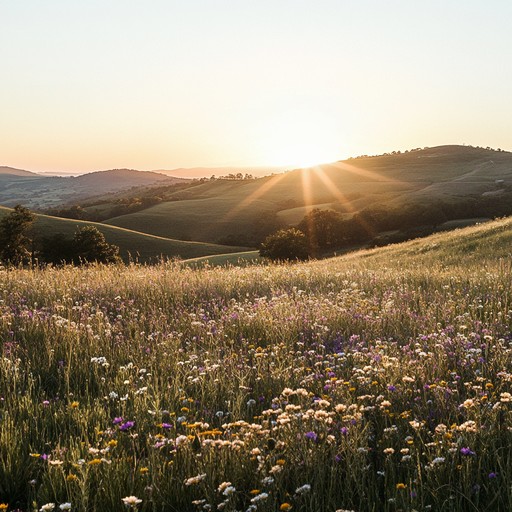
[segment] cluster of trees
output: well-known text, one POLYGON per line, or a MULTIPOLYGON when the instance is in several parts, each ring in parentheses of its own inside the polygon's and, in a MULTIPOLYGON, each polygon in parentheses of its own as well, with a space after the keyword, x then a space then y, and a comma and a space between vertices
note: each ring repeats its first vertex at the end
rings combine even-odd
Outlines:
POLYGON ((7 266, 22 266, 36 263, 69 264, 79 265, 93 262, 106 263, 117 263, 121 261, 118 247, 107 243, 102 233, 95 226, 85 226, 77 230, 72 238, 60 233, 47 237, 43 237, 36 239, 31 236, 32 226, 36 217, 26 208, 18 205, 0 221, 0 262, 7 266))
POLYGON ((256 178, 252 175, 253 174, 237 172, 239 173, 230 173, 227 175, 219 176, 213 175, 210 177, 210 181, 221 180, 242 181, 253 180, 256 178))

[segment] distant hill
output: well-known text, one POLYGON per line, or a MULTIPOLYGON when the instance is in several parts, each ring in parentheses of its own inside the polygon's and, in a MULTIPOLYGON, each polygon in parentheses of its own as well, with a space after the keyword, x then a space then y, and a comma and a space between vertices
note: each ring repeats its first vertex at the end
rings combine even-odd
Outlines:
POLYGON ((147 172, 128 169, 116 169, 114 170, 100 171, 73 177, 66 177, 44 176, 26 171, 20 171, 16 174, 7 172, 0 173, 0 204, 6 206, 13 206, 20 204, 33 209, 45 209, 85 200, 100 195, 115 193, 135 187, 149 187, 164 184, 173 184, 187 181, 180 178, 176 178, 152 172, 147 172))
POLYGON ((33 172, 14 168, 6 166, 0 166, 0 175, 5 175, 33 177, 38 177, 39 175, 33 172))
POLYGON ((402 153, 355 158, 305 169, 298 169, 278 175, 252 180, 221 180, 209 181, 169 196, 169 200, 141 211, 107 220, 108 224, 164 236, 214 242, 230 235, 240 236, 251 232, 274 217, 281 225, 296 225, 308 211, 315 207, 335 209, 346 217, 376 206, 396 210, 421 204, 426 208, 438 208, 441 202, 453 209, 448 218, 484 217, 488 215, 471 211, 484 201, 504 204, 503 208, 512 208, 512 201, 506 200, 512 192, 512 153, 468 146, 440 146, 402 153))
POLYGON ((123 187, 143 186, 157 182, 165 181, 169 181, 169 177, 157 172, 145 171, 141 171, 130 169, 112 169, 114 170, 98 171, 85 174, 71 178, 76 186, 77 182, 81 186, 105 187, 118 190, 120 184, 119 180, 122 180, 123 187))
MULTIPOLYGON (((179 257, 183 259, 222 254, 244 250, 244 247, 228 247, 219 245, 196 242, 189 242, 164 238, 96 223, 65 219, 43 215, 37 215, 33 231, 35 238, 47 237, 57 233, 63 233, 70 237, 83 225, 92 225, 98 228, 104 235, 107 241, 120 247, 120 253, 125 262, 131 259, 143 262, 155 261, 162 256, 168 258, 179 257)), ((10 208, 0 207, 0 219, 11 211, 10 208)))

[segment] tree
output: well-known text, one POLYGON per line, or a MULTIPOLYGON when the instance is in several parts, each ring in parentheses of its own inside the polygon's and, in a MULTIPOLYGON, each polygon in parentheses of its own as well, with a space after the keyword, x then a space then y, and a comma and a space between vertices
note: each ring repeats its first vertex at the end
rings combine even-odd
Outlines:
POLYGON ((72 262, 75 249, 75 245, 73 239, 69 238, 63 233, 57 233, 39 240, 39 255, 40 261, 57 265, 72 262))
POLYGON ((333 210, 323 210, 316 208, 308 213, 297 227, 306 235, 310 247, 310 251, 314 254, 320 252, 339 248, 342 242, 342 218, 339 213, 333 210))
POLYGON ((306 260, 309 256, 308 246, 306 237, 302 231, 294 228, 280 230, 275 233, 268 236, 261 245, 260 252, 260 256, 268 258, 275 261, 300 260, 306 260))
POLYGON ((75 251, 73 257, 73 262, 77 264, 89 262, 108 263, 116 263, 120 262, 119 251, 119 247, 107 243, 103 234, 94 226, 86 226, 79 229, 75 234, 73 240, 75 251))
POLYGON ((31 253, 29 250, 29 245, 32 241, 26 236, 35 219, 34 215, 26 208, 18 204, 10 213, 1 220, 0 225, 0 259, 4 264, 17 266, 29 263, 31 259, 31 253))

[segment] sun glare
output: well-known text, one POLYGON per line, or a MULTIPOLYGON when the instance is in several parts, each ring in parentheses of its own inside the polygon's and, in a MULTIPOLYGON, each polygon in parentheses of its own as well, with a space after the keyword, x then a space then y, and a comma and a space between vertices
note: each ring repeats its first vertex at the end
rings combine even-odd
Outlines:
POLYGON ((269 165, 299 167, 308 167, 323 163, 332 162, 341 158, 342 141, 340 139, 340 130, 330 119, 316 113, 304 112, 297 112, 278 119, 272 119, 272 125, 266 129, 266 136, 262 150, 262 157, 269 165))

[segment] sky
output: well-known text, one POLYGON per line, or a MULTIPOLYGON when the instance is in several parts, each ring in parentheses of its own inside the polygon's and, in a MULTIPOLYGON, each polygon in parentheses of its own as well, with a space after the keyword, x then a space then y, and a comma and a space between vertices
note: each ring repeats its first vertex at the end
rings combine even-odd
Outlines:
POLYGON ((81 172, 125 167, 146 170, 204 166, 305 166, 360 155, 446 144, 467 144, 512 150, 512 32, 509 26, 512 4, 509 0, 386 0, 0 0, 0 164, 36 171, 81 172))

